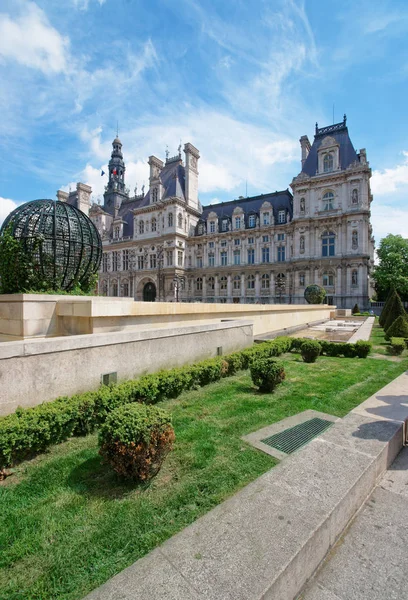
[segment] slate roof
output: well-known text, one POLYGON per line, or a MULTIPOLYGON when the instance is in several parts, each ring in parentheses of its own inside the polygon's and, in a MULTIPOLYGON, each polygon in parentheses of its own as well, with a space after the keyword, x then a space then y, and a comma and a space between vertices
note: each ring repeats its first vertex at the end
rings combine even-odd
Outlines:
MULTIPOLYGON (((164 189, 163 195, 163 199, 176 196, 185 200, 185 169, 180 158, 176 157, 167 161, 160 174, 160 178, 164 189)), ((133 237, 133 215, 132 211, 137 208, 145 207, 150 205, 150 190, 144 197, 138 196, 127 199, 123 201, 119 210, 118 216, 122 218, 125 223, 123 227, 123 236, 129 236, 133 237)))
POLYGON ((341 169, 345 169, 352 163, 359 160, 358 156, 349 137, 348 130, 345 120, 342 122, 331 126, 320 128, 320 129, 316 127, 316 132, 313 143, 307 158, 301 171, 310 176, 315 176, 318 166, 318 151, 324 138, 327 136, 333 137, 339 145, 339 152, 341 169))
POLYGON ((233 212, 236 207, 240 207, 244 212, 245 224, 247 228, 249 215, 254 214, 259 216, 261 207, 265 201, 271 203, 274 216, 274 222, 278 225, 278 211, 285 209, 289 214, 291 221, 293 216, 293 197, 289 190, 274 192, 246 198, 241 198, 231 201, 202 207, 204 208, 199 223, 207 220, 209 213, 213 212, 216 213, 219 220, 219 231, 221 231, 221 220, 226 217, 232 219, 233 212))

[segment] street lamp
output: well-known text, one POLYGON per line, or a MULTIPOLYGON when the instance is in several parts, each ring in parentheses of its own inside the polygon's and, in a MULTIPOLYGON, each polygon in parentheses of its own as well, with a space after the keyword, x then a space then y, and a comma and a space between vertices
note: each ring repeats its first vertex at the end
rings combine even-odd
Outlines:
POLYGON ((174 287, 176 302, 179 302, 179 291, 185 289, 185 278, 184 276, 180 276, 176 274, 173 279, 174 287))

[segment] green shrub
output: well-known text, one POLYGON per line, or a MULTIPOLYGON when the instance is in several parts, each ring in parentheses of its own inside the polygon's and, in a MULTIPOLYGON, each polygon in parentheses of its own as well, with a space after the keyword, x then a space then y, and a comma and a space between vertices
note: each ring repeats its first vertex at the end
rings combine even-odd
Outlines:
POLYGON ((352 311, 352 313, 353 315, 361 313, 360 312, 360 310, 358 304, 356 303, 353 308, 352 311))
POLYGON ((408 348, 408 338, 405 338, 404 340, 407 350, 408 348))
POLYGON ((405 348, 405 342, 403 338, 391 337, 391 341, 389 346, 387 346, 387 350, 390 354, 397 355, 401 355, 405 348))
POLYGON ((326 296, 326 290, 322 287, 316 284, 311 284, 305 288, 304 297, 309 304, 319 304, 323 303, 326 296))
POLYGON ((384 325, 389 313, 389 309, 394 300, 395 295, 396 293, 395 289, 390 289, 389 293, 388 294, 384 305, 380 315, 379 318, 379 325, 384 328, 384 325))
POLYGON ((120 476, 142 482, 149 480, 158 473, 165 458, 171 449, 175 438, 170 415, 162 409, 152 406, 137 404, 127 404, 112 411, 101 428, 99 433, 100 453, 104 458, 120 476))
POLYGON ((307 363, 314 363, 321 352, 321 346, 319 342, 315 340, 305 340, 301 346, 301 353, 303 361, 307 363))
POLYGON ((281 361, 277 361, 272 358, 264 358, 255 360, 251 363, 250 368, 251 377, 254 384, 263 392, 272 392, 278 384, 279 384, 284 380, 285 376, 284 366, 281 361))
POLYGON ((408 337, 408 319, 406 315, 402 316, 402 315, 398 317, 386 331, 385 335, 386 339, 390 339, 393 337, 405 338, 408 337))
POLYGON ((18 462, 36 453, 43 451, 51 445, 63 442, 73 435, 84 435, 92 431, 95 427, 95 394, 90 391, 81 395, 76 395, 70 398, 62 397, 52 402, 45 403, 31 408, 23 409, 19 408, 15 413, 0 418, 0 470, 18 462))
POLYGON ((406 313, 401 300, 397 292, 395 292, 393 300, 389 307, 388 314, 386 318, 383 326, 386 333, 396 319, 401 316, 406 317, 406 313))
POLYGON ((367 358, 367 357, 371 351, 372 346, 370 342, 361 340, 360 340, 355 343, 355 349, 356 355, 360 358, 367 358))

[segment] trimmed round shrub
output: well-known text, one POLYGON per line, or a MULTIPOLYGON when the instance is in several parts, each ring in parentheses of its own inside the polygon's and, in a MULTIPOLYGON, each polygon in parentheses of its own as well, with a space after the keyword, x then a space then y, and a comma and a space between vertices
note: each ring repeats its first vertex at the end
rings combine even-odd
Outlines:
POLYGON ((250 366, 251 377, 254 384, 258 387, 261 392, 272 392, 278 384, 280 384, 285 378, 284 364, 280 361, 277 361, 272 358, 267 358, 263 359, 258 359, 253 361, 250 366))
POLYGON ((326 290, 322 287, 313 283, 312 285, 307 286, 304 292, 304 297, 309 304, 322 304, 326 296, 326 290))
POLYGON ((402 315, 397 318, 387 330, 385 335, 386 339, 390 339, 393 337, 404 338, 408 337, 408 319, 406 315, 402 316, 402 315))
POLYGON ((392 337, 391 340, 390 344, 387 348, 387 350, 390 354, 395 355, 401 355, 405 348, 405 342, 403 338, 398 338, 392 337))
POLYGON ((367 358, 368 354, 371 352, 371 348, 372 346, 370 342, 361 340, 358 340, 355 344, 355 349, 356 355, 360 358, 367 358))
POLYGON ((318 341, 314 340, 307 340, 302 344, 300 349, 303 361, 307 363, 314 363, 321 352, 321 346, 318 341))
POLYGON ((170 415, 165 411, 155 406, 134 403, 121 406, 113 410, 107 417, 100 430, 99 437, 100 448, 99 452, 103 457, 120 476, 140 482, 147 481, 156 475, 160 469, 165 458, 172 448, 175 437, 170 415))
POLYGON ((355 314, 359 314, 360 312, 360 310, 358 304, 356 303, 353 308, 352 311, 353 316, 355 314))

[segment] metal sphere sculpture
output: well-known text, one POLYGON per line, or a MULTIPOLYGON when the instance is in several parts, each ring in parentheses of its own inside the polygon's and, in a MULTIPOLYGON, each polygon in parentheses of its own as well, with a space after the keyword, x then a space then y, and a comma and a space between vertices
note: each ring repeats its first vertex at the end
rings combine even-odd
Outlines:
POLYGON ((21 242, 25 254, 47 289, 68 291, 77 286, 85 286, 92 276, 96 274, 100 265, 102 254, 102 244, 100 236, 94 224, 82 211, 64 202, 45 199, 27 202, 10 213, 4 222, 0 231, 0 236, 6 231, 21 242))
POLYGON ((313 283, 312 285, 307 286, 304 292, 304 297, 309 304, 322 304, 326 296, 326 290, 322 287, 313 283))

